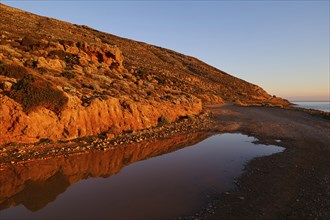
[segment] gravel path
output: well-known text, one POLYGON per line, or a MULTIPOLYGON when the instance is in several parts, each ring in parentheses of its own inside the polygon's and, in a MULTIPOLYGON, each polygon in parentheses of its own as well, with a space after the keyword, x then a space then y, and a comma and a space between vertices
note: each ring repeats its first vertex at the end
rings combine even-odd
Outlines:
POLYGON ((254 159, 246 167, 246 173, 238 180, 238 189, 233 192, 228 192, 221 195, 215 195, 216 208, 196 219, 330 219, 330 121, 304 112, 276 108, 254 107, 241 107, 229 105, 222 106, 209 106, 217 125, 213 130, 221 132, 238 132, 256 137, 259 143, 279 145, 286 148, 285 152, 267 157, 254 159))

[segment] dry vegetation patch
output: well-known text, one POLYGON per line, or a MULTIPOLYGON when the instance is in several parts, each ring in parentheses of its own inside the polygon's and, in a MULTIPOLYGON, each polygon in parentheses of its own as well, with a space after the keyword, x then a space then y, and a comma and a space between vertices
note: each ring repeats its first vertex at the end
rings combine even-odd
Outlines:
POLYGON ((68 101, 68 99, 63 92, 57 89, 49 82, 41 79, 32 75, 28 75, 23 77, 20 81, 18 81, 14 88, 9 94, 9 96, 22 105, 25 112, 30 112, 34 110, 39 107, 44 107, 58 114, 63 110, 68 101))

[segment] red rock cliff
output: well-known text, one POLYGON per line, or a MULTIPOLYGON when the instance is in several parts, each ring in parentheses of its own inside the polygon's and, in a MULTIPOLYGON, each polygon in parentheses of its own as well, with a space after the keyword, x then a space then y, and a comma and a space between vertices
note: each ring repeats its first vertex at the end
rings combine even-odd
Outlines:
POLYGON ((182 116, 199 114, 202 110, 202 103, 213 104, 227 102, 233 102, 243 105, 274 105, 279 106, 289 104, 286 100, 271 96, 259 87, 229 75, 194 58, 169 50, 144 43, 121 38, 86 27, 35 15, 0 4, 0 108, 1 114, 0 145, 12 142, 35 142, 43 138, 62 140, 97 134, 104 132, 117 133, 124 130, 132 130, 155 126, 161 120, 172 121, 182 116))

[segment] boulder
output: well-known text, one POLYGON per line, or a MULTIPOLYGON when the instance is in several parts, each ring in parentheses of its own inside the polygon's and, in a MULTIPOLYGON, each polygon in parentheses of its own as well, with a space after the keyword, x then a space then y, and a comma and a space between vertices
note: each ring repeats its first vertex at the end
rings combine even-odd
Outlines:
POLYGON ((47 59, 43 57, 39 57, 37 60, 37 68, 44 68, 57 71, 60 72, 64 69, 63 68, 61 61, 58 59, 47 59))

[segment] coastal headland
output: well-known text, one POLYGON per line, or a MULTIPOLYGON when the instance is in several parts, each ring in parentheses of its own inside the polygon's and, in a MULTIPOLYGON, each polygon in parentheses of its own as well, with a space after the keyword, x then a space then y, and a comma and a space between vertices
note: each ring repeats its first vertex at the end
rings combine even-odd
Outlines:
POLYGON ((56 186, 49 196, 43 197, 31 210, 43 207, 71 185, 90 174, 90 168, 94 168, 91 176, 109 176, 118 172, 126 165, 185 147, 202 140, 213 134, 226 133, 240 133, 258 138, 258 143, 282 146, 287 150, 281 153, 255 159, 247 164, 244 175, 239 178, 235 189, 222 194, 213 194, 212 209, 203 208, 190 216, 183 216, 182 219, 330 219, 330 132, 329 113, 294 108, 289 101, 269 94, 258 86, 232 76, 197 59, 163 48, 115 36, 87 27, 36 15, 0 4, 0 114, 0 173, 1 193, 1 210, 23 203, 32 204, 22 198, 32 192, 27 186, 30 180, 50 183, 49 187, 56 186), (60 183, 55 182, 59 163, 65 172, 60 183), (110 171, 107 166, 99 166, 101 159, 111 165, 116 165, 116 169, 110 171), (86 162, 86 166, 72 166, 70 159, 86 162), (39 172, 37 164, 44 164, 44 172, 39 172), (130 158, 123 152, 124 148, 130 150, 130 158), (112 154, 110 158, 102 157, 103 153, 112 154), (89 155, 98 156, 93 159, 89 155))

